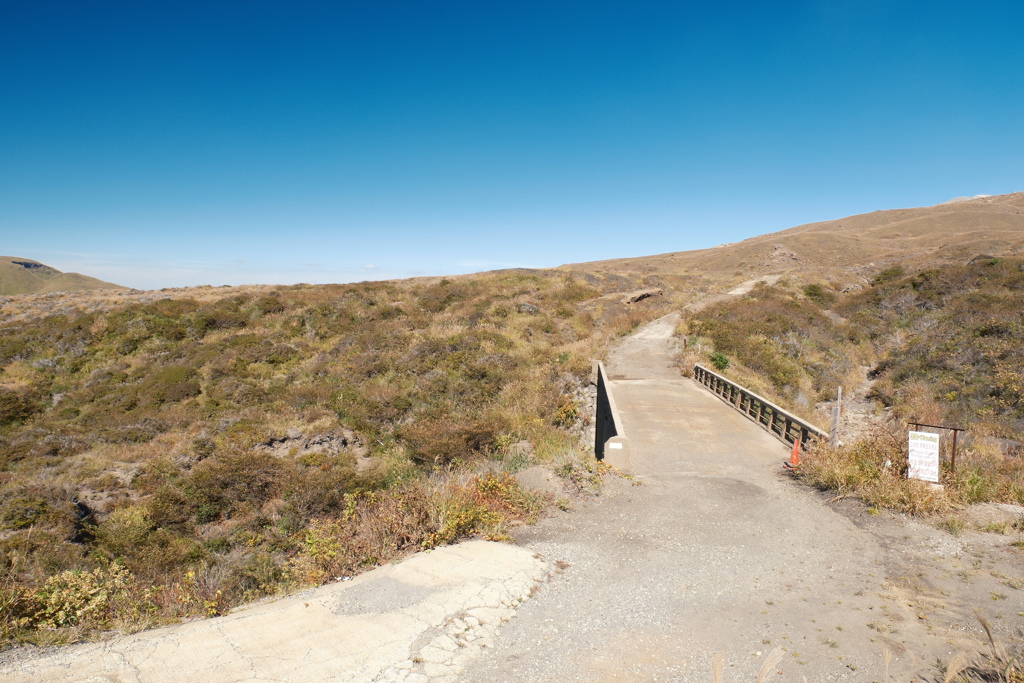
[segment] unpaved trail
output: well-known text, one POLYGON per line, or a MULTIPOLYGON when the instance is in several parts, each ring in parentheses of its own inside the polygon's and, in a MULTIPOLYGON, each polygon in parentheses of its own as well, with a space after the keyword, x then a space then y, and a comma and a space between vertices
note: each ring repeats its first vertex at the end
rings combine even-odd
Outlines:
POLYGON ((769 650, 782 645, 786 654, 769 681, 935 681, 935 659, 947 660, 963 645, 976 648, 981 634, 971 610, 982 607, 1000 638, 1012 634, 1024 623, 1024 561, 1008 537, 973 532, 954 538, 929 526, 884 513, 872 515, 850 500, 830 507, 825 498, 788 478, 781 470, 785 447, 674 369, 674 314, 642 327, 615 348, 606 365, 632 450, 633 478, 612 478, 601 497, 517 532, 518 547, 477 540, 421 554, 343 582, 243 609, 227 616, 48 652, 7 652, 0 656, 0 679, 15 681, 444 681, 451 682, 671 681, 708 683, 713 654, 724 654, 726 683, 751 682, 769 650))
POLYGON ((727 292, 722 294, 713 295, 704 297, 685 306, 684 310, 696 312, 717 304, 727 302, 737 297, 745 295, 754 289, 760 282, 769 285, 774 285, 782 278, 782 274, 774 274, 756 278, 743 282, 727 292))
POLYGON ((867 515, 855 503, 833 510, 820 495, 787 478, 779 467, 787 452, 779 442, 676 371, 672 364, 674 315, 641 328, 616 348, 606 364, 631 447, 636 486, 623 478, 612 483, 602 499, 519 532, 517 540, 564 569, 498 631, 495 647, 469 663, 462 680, 480 683, 495 681, 711 681, 710 664, 716 651, 725 654, 725 681, 753 681, 768 651, 781 644, 787 652, 769 681, 913 681, 936 675, 935 659, 947 659, 978 631, 969 611, 978 598, 994 620, 1010 631, 1022 610, 1020 591, 1002 583, 984 563, 1012 563, 1015 550, 997 542, 970 546, 934 529, 886 515, 867 515), (1001 589, 1002 599, 989 600, 990 592, 1001 589))

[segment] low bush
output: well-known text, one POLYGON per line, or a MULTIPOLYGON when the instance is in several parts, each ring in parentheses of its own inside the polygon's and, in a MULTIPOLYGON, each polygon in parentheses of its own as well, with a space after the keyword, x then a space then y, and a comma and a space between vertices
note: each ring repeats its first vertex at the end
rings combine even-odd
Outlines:
POLYGON ((25 421, 41 410, 42 406, 39 401, 24 393, 0 386, 0 427, 8 425, 20 423, 25 421))
POLYGON ((730 366, 730 362, 727 356, 719 352, 713 352, 710 357, 711 362, 717 371, 724 371, 730 366))
POLYGON ((820 284, 813 283, 807 285, 802 288, 804 295, 813 302, 821 306, 830 306, 836 299, 835 295, 820 284))

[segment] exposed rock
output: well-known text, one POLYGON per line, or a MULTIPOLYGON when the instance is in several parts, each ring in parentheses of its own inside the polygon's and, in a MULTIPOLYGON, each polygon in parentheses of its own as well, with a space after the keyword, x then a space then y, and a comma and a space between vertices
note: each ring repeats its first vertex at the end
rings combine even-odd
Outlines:
POLYGON ((774 267, 783 266, 793 261, 799 262, 799 257, 792 251, 780 244, 775 244, 768 254, 766 259, 757 264, 763 267, 774 267))
POLYGON ((535 315, 539 313, 540 309, 533 304, 526 302, 520 304, 517 308, 518 312, 531 315, 535 315))
POLYGON ((511 445, 509 448, 510 455, 525 457, 530 458, 534 453, 534 449, 533 445, 529 440, 523 439, 511 445))
POLYGON ((663 290, 659 288, 650 288, 631 292, 622 298, 622 303, 627 304, 632 304, 651 297, 663 295, 663 290))
POLYGON ((352 430, 340 429, 308 436, 298 429, 288 429, 283 436, 274 436, 253 448, 253 450, 268 453, 276 457, 299 456, 315 453, 322 453, 332 455, 337 455, 341 453, 351 453, 360 458, 365 458, 368 449, 352 430))

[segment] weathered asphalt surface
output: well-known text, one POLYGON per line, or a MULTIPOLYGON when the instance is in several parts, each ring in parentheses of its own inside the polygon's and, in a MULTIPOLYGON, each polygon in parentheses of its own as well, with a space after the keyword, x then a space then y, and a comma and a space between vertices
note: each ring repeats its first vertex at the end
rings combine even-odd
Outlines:
POLYGON ((768 651, 781 644, 787 652, 770 681, 886 681, 911 681, 922 667, 908 643, 907 627, 897 643, 887 623, 917 619, 908 605, 878 597, 886 589, 878 541, 781 473, 786 447, 678 372, 672 365, 674 315, 643 328, 618 347, 607 363, 613 391, 630 441, 636 486, 620 479, 600 501, 522 531, 516 540, 551 561, 569 564, 535 598, 521 605, 518 615, 500 629, 495 646, 471 661, 461 679, 478 683, 497 681, 711 681, 711 661, 717 651, 725 657, 725 681, 753 681, 768 651))

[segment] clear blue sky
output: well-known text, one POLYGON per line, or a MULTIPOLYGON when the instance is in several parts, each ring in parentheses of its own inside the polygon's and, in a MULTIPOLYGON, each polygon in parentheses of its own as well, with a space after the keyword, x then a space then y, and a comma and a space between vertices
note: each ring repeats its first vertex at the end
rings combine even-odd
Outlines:
POLYGON ((258 2, 0 2, 0 7, 0 251, 140 288, 204 284, 334 282, 565 263, 706 247, 804 223, 884 208, 933 204, 960 195, 1024 191, 1024 3, 908 2, 844 0, 813 2, 258 2))

